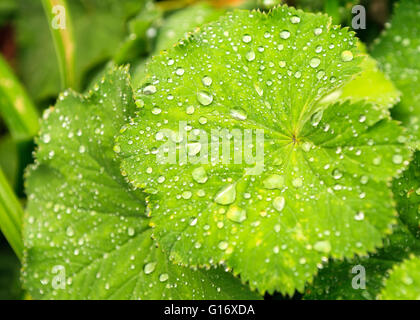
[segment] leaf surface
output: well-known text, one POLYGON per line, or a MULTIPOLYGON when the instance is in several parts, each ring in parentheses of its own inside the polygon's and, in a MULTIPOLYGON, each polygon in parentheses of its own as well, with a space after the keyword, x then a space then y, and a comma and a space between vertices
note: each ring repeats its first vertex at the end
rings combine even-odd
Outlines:
POLYGON ((145 213, 145 198, 142 192, 133 190, 126 184, 119 171, 119 162, 114 158, 113 145, 114 137, 135 108, 127 69, 120 68, 108 72, 101 82, 85 97, 68 90, 61 95, 55 107, 44 114, 36 155, 37 162, 29 171, 27 182, 28 205, 24 231, 25 249, 23 275, 25 287, 34 298, 55 299, 216 299, 258 298, 229 274, 220 269, 207 271, 203 270, 196 271, 173 265, 151 239, 151 233, 145 213))
POLYGON ((420 12, 420 1, 401 0, 396 6, 393 17, 386 30, 378 40, 373 49, 372 54, 379 62, 382 68, 394 82, 397 88, 403 93, 401 101, 393 111, 396 119, 401 120, 409 129, 412 136, 411 138, 414 144, 420 146, 420 90, 418 84, 420 77, 420 39, 418 35, 420 32, 420 27, 418 23, 420 12))
MULTIPOLYGON (((389 276, 390 271, 412 255, 420 256, 420 226, 419 222, 420 218, 420 178, 420 154, 418 151, 409 167, 400 178, 393 181, 393 188, 394 196, 397 202, 397 208, 400 215, 398 221, 398 225, 394 227, 393 234, 386 239, 385 238, 384 247, 377 252, 364 257, 360 257, 347 261, 331 261, 324 269, 320 271, 313 284, 307 287, 305 295, 305 299, 376 299, 384 286, 384 282, 389 276), (353 287, 353 279, 358 275, 360 270, 356 269, 352 272, 356 266, 361 266, 364 268, 366 277, 366 288, 353 287)), ((412 298, 407 295, 407 299, 412 298)))
POLYGON ((206 26, 171 50, 154 58, 148 66, 146 79, 137 94, 138 116, 126 125, 117 139, 115 149, 121 159, 123 174, 132 185, 149 193, 152 224, 157 241, 176 263, 191 266, 207 266, 223 264, 261 292, 277 290, 291 295, 295 289, 302 291, 306 281, 310 281, 327 257, 341 258, 365 253, 379 246, 394 220, 395 212, 387 184, 408 162, 410 153, 403 143, 403 130, 389 118, 386 108, 361 102, 319 103, 325 96, 337 90, 359 71, 360 58, 352 32, 332 26, 328 16, 303 13, 284 6, 265 14, 259 12, 235 11, 206 26), (233 132, 245 134, 246 130, 253 130, 254 140, 244 140, 243 146, 263 147, 263 159, 255 156, 239 162, 234 158, 235 150, 233 132), (175 157, 165 162, 158 158, 168 145, 175 146, 175 157), (257 132, 263 132, 263 142, 254 142, 257 132), (228 155, 223 150, 222 145, 231 151, 228 155), (218 151, 219 156, 213 157, 212 150, 218 151))

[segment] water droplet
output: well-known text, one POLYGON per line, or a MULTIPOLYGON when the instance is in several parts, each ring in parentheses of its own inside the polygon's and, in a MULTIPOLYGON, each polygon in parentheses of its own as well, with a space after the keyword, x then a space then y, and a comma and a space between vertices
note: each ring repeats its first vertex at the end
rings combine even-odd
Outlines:
POLYGON ((236 189, 234 184, 230 184, 221 188, 216 195, 214 199, 215 202, 219 204, 226 205, 230 204, 234 202, 236 198, 236 189))
POLYGON ((278 63, 281 68, 284 68, 286 65, 286 61, 279 61, 279 63, 278 63))
POLYGON ((159 280, 160 282, 164 282, 168 280, 169 279, 169 275, 166 273, 164 273, 159 276, 159 280))
POLYGON ((265 188, 268 189, 280 189, 284 186, 284 182, 285 180, 283 176, 275 174, 271 174, 273 175, 268 176, 263 182, 265 188))
POLYGON ((280 212, 284 209, 285 205, 285 198, 282 196, 278 196, 280 197, 276 197, 273 201, 273 206, 276 210, 280 212))
POLYGON ((288 30, 284 30, 280 32, 280 37, 285 40, 289 38, 290 36, 290 32, 288 30))
POLYGON ((368 183, 369 179, 367 176, 362 176, 360 179, 360 183, 364 185, 368 183))
POLYGON ((366 116, 365 115, 361 115, 359 118, 359 122, 362 123, 366 121, 366 116))
POLYGON ((316 127, 320 122, 323 116, 323 112, 322 110, 317 112, 315 112, 311 117, 311 121, 310 119, 312 126, 316 127))
POLYGON ((396 164, 401 164, 403 161, 403 157, 401 155, 397 154, 393 156, 392 159, 393 163, 396 164))
POLYGON ((239 120, 245 120, 247 119, 247 115, 245 111, 245 110, 239 108, 237 109, 232 109, 230 114, 231 114, 232 117, 239 120))
POLYGON ((201 143, 197 142, 192 142, 194 143, 188 143, 187 146, 187 152, 189 156, 194 156, 198 154, 201 150, 202 146, 201 143))
POLYGON ((252 41, 252 37, 250 35, 246 34, 245 34, 242 39, 244 43, 248 43, 252 41))
POLYGON ((195 110, 194 106, 190 105, 192 106, 188 106, 186 109, 186 113, 190 115, 191 114, 193 114, 195 110))
POLYGON ((226 241, 221 241, 220 243, 219 241, 218 248, 221 250, 226 250, 228 247, 228 242, 226 241))
POLYGON ((336 170, 332 170, 334 171, 332 172, 333 178, 337 180, 342 178, 343 176, 343 175, 338 169, 334 169, 336 170))
POLYGON ((320 36, 318 35, 322 34, 323 30, 321 28, 317 28, 315 30, 314 28, 314 33, 316 36, 320 36))
POLYGON ((325 253, 329 253, 331 250, 331 245, 329 241, 327 240, 323 241, 319 241, 314 244, 314 249, 317 251, 325 253))
POLYGON ((360 221, 364 220, 365 217, 364 212, 358 212, 355 216, 355 218, 354 216, 355 220, 360 221))
POLYGON ((207 106, 211 104, 213 100, 213 95, 206 91, 199 91, 197 94, 197 99, 201 105, 207 106))
POLYGON ((247 52, 245 56, 247 60, 251 62, 252 61, 255 59, 255 55, 254 51, 250 50, 252 51, 247 52))
POLYGON ((204 76, 202 79, 202 81, 203 85, 208 87, 209 86, 212 84, 212 78, 208 76, 204 76))
POLYGON ((191 198, 192 194, 192 192, 190 191, 184 191, 181 195, 183 199, 187 200, 191 198))
POLYGON ((156 115, 160 114, 162 110, 160 108, 156 107, 154 107, 151 112, 152 112, 152 114, 156 115))
POLYGON ((246 212, 246 210, 235 205, 231 205, 227 212, 227 218, 232 221, 240 223, 247 219, 246 212))
POLYGON ((182 68, 177 68, 176 72, 175 72, 178 76, 182 76, 184 73, 184 69, 182 68))
POLYGON ((300 23, 301 20, 300 17, 296 16, 292 16, 290 19, 290 20, 292 24, 296 24, 300 23))
POLYGON ((48 144, 51 140, 51 136, 48 134, 44 134, 42 138, 42 141, 46 144, 48 144))
POLYGON ((346 50, 341 53, 341 58, 344 62, 348 62, 353 60, 353 53, 350 51, 346 50))
POLYGON ((134 236, 135 232, 135 229, 131 227, 130 226, 127 230, 127 232, 130 237, 134 236))
POLYGON ((147 95, 150 95, 156 93, 157 90, 155 86, 153 85, 148 85, 143 89, 143 93, 147 95))
POLYGON ((295 188, 299 188, 303 186, 303 182, 302 178, 298 178, 300 177, 296 178, 292 180, 292 184, 295 188))
POLYGON ((192 172, 192 176, 194 180, 198 183, 205 183, 208 179, 205 169, 202 167, 197 167, 199 168, 195 168, 192 172))
POLYGON ((144 273, 146 274, 150 274, 155 270, 157 263, 155 262, 149 262, 151 263, 147 263, 144 267, 144 273))
POLYGON ((320 65, 321 61, 320 59, 315 57, 316 58, 312 58, 310 62, 310 66, 313 68, 317 68, 320 65))

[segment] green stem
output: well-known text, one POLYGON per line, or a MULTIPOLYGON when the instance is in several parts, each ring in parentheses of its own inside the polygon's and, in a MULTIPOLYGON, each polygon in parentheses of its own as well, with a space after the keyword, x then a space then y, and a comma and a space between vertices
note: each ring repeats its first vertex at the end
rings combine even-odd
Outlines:
POLYGON ((15 141, 28 140, 38 133, 39 126, 38 118, 39 119, 38 111, 12 71, 8 64, 0 54, 0 102, 1 106, 0 110, 0 114, 3 118, 11 134, 15 141))
POLYGON ((50 29, 54 43, 59 65, 62 84, 62 89, 69 88, 79 89, 76 86, 75 63, 75 43, 73 33, 73 29, 70 16, 70 12, 66 0, 41 0, 43 4, 44 10, 48 19, 50 29))
POLYGON ((0 228, 6 238, 16 254, 19 259, 21 259, 23 254, 23 243, 21 231, 22 227, 22 223, 23 211, 21 206, 19 202, 8 183, 6 178, 4 175, 2 170, 0 168, 0 228))

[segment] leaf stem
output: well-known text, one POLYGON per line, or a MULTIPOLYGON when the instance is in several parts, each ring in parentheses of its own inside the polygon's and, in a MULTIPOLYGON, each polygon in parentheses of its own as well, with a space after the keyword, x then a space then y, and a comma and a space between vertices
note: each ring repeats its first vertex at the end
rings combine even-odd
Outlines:
POLYGON ((0 228, 10 245, 13 249, 18 258, 21 259, 23 254, 23 243, 21 231, 22 225, 23 210, 19 201, 16 197, 8 183, 6 178, 2 170, 0 168, 0 228))
POLYGON ((11 134, 15 141, 20 141, 30 139, 37 134, 39 127, 39 115, 37 110, 25 90, 21 85, 8 64, 0 54, 0 103, 1 105, 0 112, 11 134))
POLYGON ((54 43, 60 70, 62 86, 62 89, 69 88, 78 89, 76 86, 75 63, 75 43, 73 33, 73 29, 69 9, 66 0, 42 0, 45 13, 48 19, 49 26, 54 43))

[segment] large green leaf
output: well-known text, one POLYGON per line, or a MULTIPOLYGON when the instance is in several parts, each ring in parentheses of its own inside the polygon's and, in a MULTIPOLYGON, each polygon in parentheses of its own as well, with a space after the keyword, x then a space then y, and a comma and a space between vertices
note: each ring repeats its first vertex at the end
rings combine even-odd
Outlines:
MULTIPOLYGON (((420 206, 420 154, 418 151, 410 166, 404 173, 401 178, 394 180, 393 185, 393 189, 397 203, 397 208, 400 214, 399 224, 395 228, 394 232, 385 242, 384 248, 375 253, 365 257, 360 257, 347 261, 331 261, 325 269, 321 270, 319 274, 315 279, 314 284, 307 287, 305 297, 307 299, 375 299, 378 295, 383 287, 384 281, 389 275, 389 271, 411 255, 412 254, 420 255, 420 236, 419 232, 420 206), (357 275, 358 272, 352 273, 353 268, 359 265, 363 266, 366 273, 366 289, 352 287, 353 280, 357 275)), ((407 299, 412 297, 406 296, 407 299)))
POLYGON ((387 29, 378 40, 373 49, 372 54, 380 63, 383 69, 395 83, 398 89, 403 93, 401 101, 394 111, 395 117, 403 122, 409 129, 412 135, 412 139, 418 146, 420 139, 420 91, 418 83, 420 76, 420 39, 418 35, 420 32, 420 27, 418 23, 420 12, 420 0, 403 0, 396 4, 394 15, 390 24, 387 25, 387 29))
POLYGON ((392 271, 389 278, 386 281, 385 286, 381 293, 381 298, 387 300, 420 300, 420 258, 412 256, 411 258, 405 261, 401 264, 395 267, 392 271))
POLYGON ((113 145, 114 137, 123 123, 127 121, 135 108, 127 68, 110 71, 85 97, 69 90, 61 95, 56 106, 45 113, 36 152, 37 163, 29 170, 27 182, 28 205, 24 231, 25 250, 23 272, 24 286, 34 298, 61 299, 197 299, 258 298, 231 275, 222 270, 196 271, 173 265, 153 242, 145 213, 144 193, 130 189, 120 174, 118 161, 114 159, 113 145))
POLYGON ((291 295, 295 289, 301 290, 328 257, 341 258, 365 253, 381 245, 383 236, 389 231, 395 213, 387 184, 408 162, 409 152, 403 143, 404 139, 402 128, 390 120, 385 107, 361 102, 344 102, 327 105, 319 103, 325 96, 335 91, 358 72, 360 60, 353 33, 332 25, 328 16, 303 13, 284 6, 265 14, 259 12, 235 11, 206 26, 171 50, 154 58, 148 66, 147 77, 137 95, 138 116, 124 127, 115 147, 122 160, 122 172, 131 184, 150 193, 150 213, 157 241, 176 263, 193 266, 207 266, 223 264, 261 292, 278 290, 291 295), (214 141, 232 139, 233 128, 243 133, 245 129, 263 130, 264 142, 245 140, 244 146, 264 147, 263 158, 243 163, 234 161, 232 143, 227 144, 231 152, 212 159, 206 163, 194 162, 199 155, 208 160, 205 148, 221 151, 222 146, 214 141), (163 163, 157 158, 171 140, 178 149, 180 162, 163 163), (204 140, 199 140, 203 133, 208 133, 204 140), (210 145, 208 139, 213 128, 212 139, 210 145))

